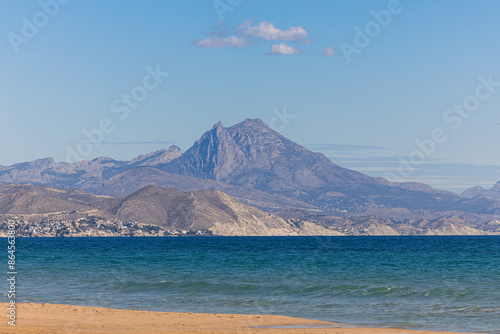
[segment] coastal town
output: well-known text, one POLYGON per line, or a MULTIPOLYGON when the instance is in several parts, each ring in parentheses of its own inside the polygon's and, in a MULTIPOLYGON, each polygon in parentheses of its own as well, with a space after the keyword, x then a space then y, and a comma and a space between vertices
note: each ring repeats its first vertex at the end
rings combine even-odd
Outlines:
MULTIPOLYGON (((136 222, 123 222, 115 220, 106 220, 102 217, 93 216, 74 220, 64 220, 60 221, 48 220, 37 222, 21 220, 16 221, 16 236, 19 237, 159 237, 163 236, 167 237, 190 236, 211 236, 212 232, 208 230, 182 230, 168 229, 155 225, 136 222)), ((8 229, 8 221, 4 221, 0 223, 0 237, 6 237, 8 229)))

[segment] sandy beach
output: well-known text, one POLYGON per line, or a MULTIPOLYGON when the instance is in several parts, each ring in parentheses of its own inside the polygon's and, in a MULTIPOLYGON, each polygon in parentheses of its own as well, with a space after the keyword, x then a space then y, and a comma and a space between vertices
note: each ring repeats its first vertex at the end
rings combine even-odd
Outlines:
MULTIPOLYGON (((216 334, 239 333, 322 333, 351 334, 417 334, 421 333, 438 334, 450 333, 451 332, 421 331, 416 331, 400 329, 376 328, 354 328, 350 326, 318 321, 280 316, 255 315, 213 314, 181 313, 153 312, 132 310, 124 310, 66 305, 24 303, 16 305, 16 327, 8 325, 6 316, 0 326, 1 333, 43 334, 48 333, 179 333, 209 333, 216 334), (280 328, 271 328, 275 326, 280 328)), ((7 316, 7 303, 1 303, 1 306, 7 316)))

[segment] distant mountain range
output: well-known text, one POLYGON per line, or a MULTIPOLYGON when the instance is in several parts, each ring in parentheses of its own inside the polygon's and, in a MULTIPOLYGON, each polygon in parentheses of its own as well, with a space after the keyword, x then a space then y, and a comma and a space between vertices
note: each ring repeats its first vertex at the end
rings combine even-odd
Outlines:
POLYGON ((486 220, 500 214, 500 185, 484 194, 478 189, 466 191, 462 196, 418 183, 393 183, 381 178, 373 178, 361 173, 338 166, 321 153, 312 152, 288 139, 270 128, 260 119, 249 119, 227 128, 220 122, 204 134, 184 153, 176 146, 137 157, 130 161, 118 161, 105 157, 75 163, 57 162, 49 158, 7 166, 0 166, 0 183, 47 185, 64 189, 81 189, 92 194, 119 197, 128 196, 149 185, 172 188, 187 192, 206 190, 217 190, 225 193, 243 203, 267 211, 299 210, 303 212, 328 215, 373 216, 395 219, 402 219, 430 215, 436 218, 456 215, 460 217, 472 217, 476 220, 486 220))
POLYGON ((471 199, 477 197, 475 196, 485 197, 493 200, 500 201, 500 182, 497 182, 492 188, 488 189, 484 189, 484 188, 480 186, 476 186, 469 189, 468 189, 461 194, 462 196, 471 199))

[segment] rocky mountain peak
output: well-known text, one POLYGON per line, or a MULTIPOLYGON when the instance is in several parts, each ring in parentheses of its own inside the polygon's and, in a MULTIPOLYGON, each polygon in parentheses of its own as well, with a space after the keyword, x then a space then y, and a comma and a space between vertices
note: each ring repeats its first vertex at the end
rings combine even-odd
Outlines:
POLYGON ((218 122, 214 125, 212 129, 216 129, 219 130, 224 128, 222 121, 220 121, 218 122))
POLYGON ((500 193, 500 182, 498 182, 489 190, 493 191, 498 192, 500 193))
POLYGON ((492 188, 488 189, 484 189, 483 187, 479 186, 475 186, 464 191, 461 195, 462 197, 471 199, 475 197, 480 195, 495 198, 500 198, 500 182, 497 182, 492 188))
POLYGON ((271 171, 275 164, 280 170, 287 165, 287 161, 297 158, 299 168, 304 160, 308 160, 312 157, 317 158, 317 154, 311 152, 299 145, 287 139, 277 132, 273 130, 260 119, 249 119, 227 128, 220 122, 214 125, 212 129, 208 131, 181 157, 167 166, 170 171, 187 175, 218 180, 223 180, 235 173, 242 173, 249 169, 265 171, 271 171))
POLYGON ((283 137, 279 133, 271 129, 265 122, 260 119, 247 119, 240 123, 231 126, 228 130, 232 135, 233 137, 237 137, 240 135, 260 135, 265 134, 266 136, 279 137, 283 137))
POLYGON ((94 162, 104 162, 115 161, 115 160, 107 156, 102 156, 98 157, 92 160, 94 162))
POLYGON ((254 119, 248 118, 243 121, 244 122, 239 123, 239 125, 246 126, 256 127, 260 127, 269 128, 268 126, 262 119, 258 118, 254 119))
POLYGON ((199 177, 199 178, 220 180, 239 168, 247 164, 245 156, 240 150, 238 146, 227 130, 223 125, 221 121, 214 125, 212 129, 204 133, 200 139, 196 141, 194 145, 180 157, 170 163, 168 169, 181 174, 199 177))
POLYGON ((165 164, 181 156, 182 152, 177 146, 173 145, 168 148, 169 149, 164 149, 149 153, 145 155, 141 155, 133 159, 130 164, 142 166, 154 166, 158 165, 165 164))
POLYGON ((55 163, 54 159, 52 158, 41 158, 43 159, 39 159, 29 162, 19 163, 12 166, 18 169, 22 170, 34 168, 40 169, 52 167, 55 163))
POLYGON ((485 192, 485 190, 480 186, 475 186, 473 187, 468 189, 464 191, 461 195, 463 197, 468 198, 472 198, 476 196, 485 192))

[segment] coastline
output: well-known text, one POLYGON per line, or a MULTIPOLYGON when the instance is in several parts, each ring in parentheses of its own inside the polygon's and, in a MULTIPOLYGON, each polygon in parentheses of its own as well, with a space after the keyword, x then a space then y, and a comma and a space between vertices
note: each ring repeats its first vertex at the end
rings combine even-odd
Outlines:
MULTIPOLYGON (((8 325, 6 316, 0 326, 1 333, 37 333, 41 334, 52 333, 97 333, 101 334, 122 333, 180 333, 187 334, 196 333, 217 334, 244 333, 248 334, 273 333, 281 334, 290 333, 381 334, 449 334, 453 332, 412 330, 392 328, 365 328, 313 320, 271 315, 206 314, 196 313, 180 313, 127 310, 54 304, 16 303, 16 327, 8 325)), ((8 303, 0 303, 2 309, 7 314, 8 303)))

